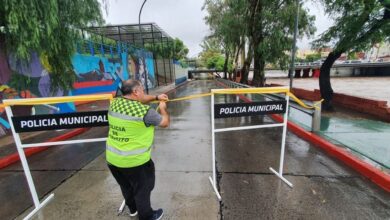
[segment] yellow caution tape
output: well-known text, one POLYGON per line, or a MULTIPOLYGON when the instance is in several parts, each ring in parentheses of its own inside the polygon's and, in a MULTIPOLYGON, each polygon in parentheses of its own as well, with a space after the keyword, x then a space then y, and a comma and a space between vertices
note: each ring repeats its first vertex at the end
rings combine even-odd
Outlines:
POLYGON ((291 92, 287 92, 287 94, 301 106, 305 108, 312 109, 316 108, 315 109, 319 108, 318 105, 322 103, 321 102, 323 101, 323 99, 318 102, 316 102, 313 106, 309 106, 307 105, 298 98, 292 93, 291 92))
POLYGON ((19 99, 17 99, 3 100, 3 105, 5 106, 20 105, 33 105, 48 104, 52 104, 69 102, 90 101, 106 100, 110 100, 113 98, 112 94, 102 94, 98 95, 91 95, 73 96, 57 97, 39 98, 19 99))
POLYGON ((243 88, 225 89, 215 89, 211 90, 212 93, 217 94, 249 94, 256 93, 261 94, 280 93, 285 93, 289 92, 289 88, 283 87, 265 87, 263 88, 243 88))
MULTIPOLYGON (((246 88, 224 89, 215 89, 211 90, 211 93, 205 93, 187 96, 168 100, 168 102, 172 102, 193 99, 208 96, 215 94, 261 94, 280 93, 284 93, 288 95, 300 105, 305 108, 311 109, 318 108, 318 106, 323 100, 316 103, 312 106, 307 105, 298 98, 292 93, 290 92, 288 88, 282 87, 268 87, 264 88, 246 88)), ((114 97, 110 94, 103 94, 99 95, 91 95, 73 96, 59 97, 39 98, 21 99, 3 100, 3 104, 0 104, 0 108, 4 108, 5 106, 20 105, 31 105, 48 104, 52 104, 68 102, 91 101, 106 100, 110 100, 114 97)), ((158 103, 158 101, 154 101, 151 103, 158 103)))
MULTIPOLYGON (((318 106, 323 100, 317 102, 312 106, 307 105, 298 98, 292 93, 289 90, 289 88, 283 87, 268 87, 264 88, 245 88, 223 89, 215 89, 211 90, 211 93, 205 93, 194 95, 187 96, 169 100, 166 102, 170 102, 186 100, 203 97, 207 96, 211 96, 213 94, 254 94, 252 93, 259 94, 263 94, 280 93, 284 93, 291 97, 294 100, 300 105, 305 108, 311 109, 316 108, 318 108, 318 106)), ((156 103, 159 101, 154 101, 151 103, 156 103)))

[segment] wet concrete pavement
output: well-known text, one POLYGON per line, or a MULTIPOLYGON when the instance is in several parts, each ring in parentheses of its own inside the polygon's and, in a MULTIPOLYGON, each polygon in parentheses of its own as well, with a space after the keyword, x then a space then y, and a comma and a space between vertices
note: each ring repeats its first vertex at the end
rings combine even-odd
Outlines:
MULTIPOLYGON (((279 164, 281 137, 282 139, 282 128, 268 128, 264 129, 218 133, 216 137, 217 160, 219 175, 219 184, 223 200, 221 208, 222 219, 355 219, 390 219, 390 194, 383 191, 340 162, 331 159, 324 153, 312 145, 288 131, 286 142, 286 153, 284 171, 284 176, 294 184, 294 188, 290 188, 269 171, 269 167, 278 168, 279 164)), ((235 127, 243 124, 250 125, 272 123, 271 118, 266 117, 250 117, 223 119, 216 119, 216 127, 235 127)), ((234 102, 235 98, 227 99, 223 97, 221 102, 234 102)))
MULTIPOLYGON (((30 169, 34 180, 38 195, 41 197, 49 193, 80 170, 103 152, 106 146, 102 143, 91 143, 89 144, 79 144, 60 146, 54 146, 49 149, 28 158, 30 169)), ((12 219, 18 216, 24 210, 33 205, 32 200, 24 173, 20 163, 17 163, 1 170, 0 171, 0 205, 0 219, 12 219)), ((107 134, 107 129, 97 128, 93 128, 77 138, 87 138, 103 136, 107 134)))
MULTIPOLYGON (((171 126, 166 129, 157 129, 153 156, 156 166, 156 187, 152 194, 152 204, 155 208, 162 207, 166 213, 165 219, 352 219, 390 219, 390 195, 339 162, 332 159, 309 143, 288 132, 286 143, 285 177, 294 184, 294 188, 290 188, 269 171, 269 166, 278 169, 281 138, 281 128, 274 128, 220 133, 216 135, 216 153, 218 176, 218 184, 222 197, 222 203, 218 202, 208 180, 211 170, 210 97, 169 103, 169 110, 171 114, 171 126)), ((70 146, 78 152, 44 153, 31 157, 30 162, 41 196, 52 190, 56 197, 34 219, 129 219, 126 213, 116 217, 116 210, 122 200, 119 189, 106 166, 103 152, 104 143, 89 145, 91 152, 70 146), (56 176, 66 176, 60 182, 56 176), (54 164, 47 161, 59 162, 54 164)), ((20 184, 24 176, 17 166, 1 171, 0 175, 6 176, 19 175, 19 179, 13 177, 14 183, 1 178, 0 187, 1 194, 7 190, 7 197, 0 204, 11 203, 13 205, 1 206, 1 218, 9 219, 2 214, 10 209, 18 209, 20 214, 23 210, 20 204, 28 203, 31 197, 27 191, 19 191, 26 186, 20 184)), ((194 81, 178 89, 171 98, 206 92, 217 87, 213 81, 194 81)), ((216 127, 223 127, 264 123, 273 123, 268 117, 246 117, 216 120, 216 127)), ((218 96, 215 101, 220 102, 236 100, 233 96, 218 96)), ((92 134, 102 134, 106 131, 100 128, 92 134)), ((27 214, 26 212, 17 217, 18 220, 27 214)))
MULTIPOLYGON (((152 194, 152 204, 154 208, 164 207, 166 219, 218 219, 219 204, 209 184, 208 177, 211 171, 210 142, 209 128, 210 128, 209 98, 168 104, 172 120, 171 126, 167 129, 157 129, 153 154, 156 167, 156 186, 152 194), (199 111, 192 111, 196 107, 199 111)), ((48 204, 36 218, 37 219, 129 219, 128 210, 120 216, 116 216, 116 211, 123 199, 118 186, 108 170, 105 163, 104 154, 102 154, 54 190, 55 197, 53 201, 48 204)), ((191 84, 186 87, 180 89, 173 95, 184 96, 194 93, 200 93, 208 91, 208 87, 195 84, 191 84)), ((24 213, 18 219, 28 214, 24 213)))

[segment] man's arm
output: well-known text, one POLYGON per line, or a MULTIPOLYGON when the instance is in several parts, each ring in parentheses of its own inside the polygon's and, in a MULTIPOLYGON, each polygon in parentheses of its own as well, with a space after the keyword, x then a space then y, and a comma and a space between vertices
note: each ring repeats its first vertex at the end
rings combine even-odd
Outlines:
POLYGON ((157 100, 162 101, 168 101, 168 96, 166 94, 154 95, 147 95, 145 94, 140 101, 141 103, 146 104, 151 103, 149 102, 157 100))
POLYGON ((159 125, 159 126, 164 128, 168 127, 170 123, 170 119, 169 115, 167 111, 167 107, 165 102, 160 102, 159 105, 160 115, 161 113, 162 119, 159 125))

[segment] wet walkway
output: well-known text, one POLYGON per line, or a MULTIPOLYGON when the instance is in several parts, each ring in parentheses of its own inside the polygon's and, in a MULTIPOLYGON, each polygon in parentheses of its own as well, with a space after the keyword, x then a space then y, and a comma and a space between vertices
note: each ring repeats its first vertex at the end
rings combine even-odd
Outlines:
MULTIPOLYGON (((222 197, 222 202, 218 203, 208 180, 211 170, 210 97, 202 98, 170 103, 169 108, 172 123, 168 129, 157 129, 153 156, 156 166, 157 181, 155 189, 152 194, 153 207, 163 207, 166 213, 165 219, 305 219, 390 219, 390 195, 341 163, 330 158, 316 147, 288 132, 286 143, 285 177, 294 184, 294 188, 290 188, 269 171, 269 166, 278 167, 281 137, 281 128, 227 132, 216 135, 218 184, 222 197)), ((32 164, 33 174, 41 196, 53 191, 56 197, 34 219, 130 219, 124 214, 116 217, 116 210, 122 200, 119 189, 106 166, 103 153, 104 143, 98 143, 70 147, 96 149, 90 160, 78 165, 73 165, 78 158, 70 151, 61 151, 61 147, 52 149, 51 155, 43 152, 28 159, 32 164), (67 177, 64 181, 53 182, 56 176, 66 172, 67 177), (36 178, 39 173, 41 178, 36 178)), ((217 87, 214 81, 193 81, 177 90, 170 98, 202 93, 217 87)), ((20 193, 21 179, 4 184, 5 179, 1 177, 0 194, 8 190, 6 204, 18 198, 28 202, 31 198, 28 192, 20 193)), ((273 122, 268 116, 221 119, 216 120, 216 127, 247 125, 273 122)), ((20 168, 16 165, 5 171, 0 171, 0 175, 21 175, 20 168)), ((218 95, 215 100, 220 103, 238 101, 235 96, 218 95)), ((101 128, 89 135, 102 135, 106 132, 101 128)), ((75 155, 84 156, 89 154, 86 149, 75 155)), ((18 208, 17 204, 7 208, 12 209, 18 208)), ((27 214, 22 213, 17 219, 27 214)))
MULTIPOLYGON (((379 121, 352 116, 346 112, 339 112, 337 113, 328 113, 321 116, 321 127, 317 134, 318 134, 334 144, 349 149, 355 155, 361 158, 367 162, 377 166, 381 169, 390 174, 390 123, 387 123, 379 121)), ((292 110, 290 113, 290 120, 299 125, 307 130, 310 130, 311 122, 311 118, 300 111, 292 110)))

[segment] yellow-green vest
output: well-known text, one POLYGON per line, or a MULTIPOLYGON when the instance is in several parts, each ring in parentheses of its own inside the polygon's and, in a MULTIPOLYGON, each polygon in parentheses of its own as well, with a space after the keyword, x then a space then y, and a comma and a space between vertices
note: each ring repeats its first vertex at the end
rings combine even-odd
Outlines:
POLYGON ((115 166, 123 168, 127 168, 139 166, 149 161, 151 157, 151 148, 153 143, 154 133, 154 126, 146 126, 143 120, 150 107, 139 102, 120 97, 112 100, 108 112, 109 132, 106 147, 106 158, 107 162, 115 166))

